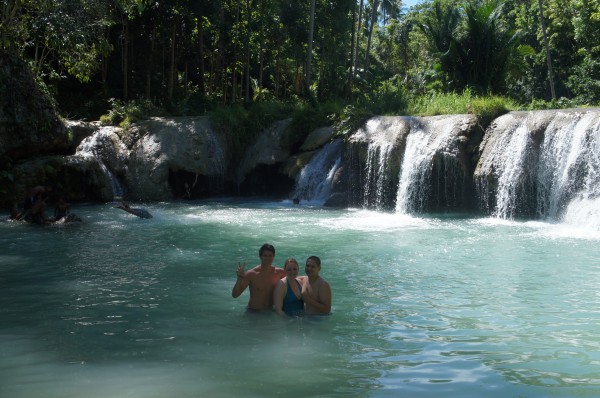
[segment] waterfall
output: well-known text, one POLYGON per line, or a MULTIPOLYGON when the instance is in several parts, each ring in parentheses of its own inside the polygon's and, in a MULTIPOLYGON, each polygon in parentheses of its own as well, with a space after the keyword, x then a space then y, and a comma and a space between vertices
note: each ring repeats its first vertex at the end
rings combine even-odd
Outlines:
POLYGON ((457 157, 458 149, 456 145, 456 136, 461 133, 464 117, 459 115, 454 117, 434 118, 425 119, 417 118, 411 119, 411 129, 406 140, 406 144, 400 168, 398 187, 396 197, 396 212, 405 214, 424 211, 433 208, 446 207, 460 199, 464 172, 457 157), (450 187, 449 183, 455 185, 450 187))
POLYGON ((123 154, 126 150, 115 132, 116 128, 112 126, 104 126, 91 136, 85 138, 76 149, 76 154, 84 157, 96 159, 102 171, 108 185, 111 189, 113 199, 117 197, 123 197, 124 193, 124 189, 116 175, 110 170, 120 167, 124 164, 123 154))
POLYGON ((502 152, 498 154, 501 158, 498 171, 499 175, 496 203, 494 215, 500 218, 511 218, 515 216, 523 199, 521 196, 524 190, 527 192, 526 186, 531 177, 527 174, 528 165, 532 165, 530 148, 532 148, 530 135, 526 126, 521 125, 516 128, 512 134, 505 135, 502 145, 498 147, 502 152))
POLYGON ((368 120, 365 125, 356 131, 349 140, 351 150, 349 159, 351 171, 356 177, 350 179, 356 184, 351 190, 351 203, 366 208, 382 209, 387 208, 393 208, 397 187, 399 164, 399 158, 398 154, 403 146, 406 136, 410 129, 410 117, 377 116, 368 120))
POLYGON ((108 180, 110 184, 112 193, 113 200, 123 198, 124 194, 124 190, 120 182, 116 176, 110 171, 102 161, 98 159, 98 162, 104 174, 108 180))
POLYGON ((210 160, 210 169, 211 183, 214 183, 216 186, 211 187, 211 191, 216 192, 223 192, 225 168, 226 170, 224 153, 216 134, 211 128, 207 133, 209 141, 208 150, 208 156, 210 160))
POLYGON ((307 165, 303 167, 296 179, 296 185, 292 197, 311 202, 322 204, 328 199, 331 188, 331 184, 335 173, 340 166, 341 162, 342 140, 337 139, 327 144, 316 154, 311 159, 307 165))
POLYGON ((538 182, 538 203, 537 212, 540 217, 556 220, 560 220, 573 224, 600 227, 600 116, 596 113, 590 113, 577 117, 573 117, 564 122, 560 119, 556 119, 548 126, 541 147, 537 178, 538 182))
POLYGON ((493 129, 487 132, 488 138, 475 173, 475 179, 483 209, 490 209, 494 217, 509 218, 523 216, 568 223, 600 227, 600 113, 593 110, 520 112, 503 116, 496 121, 493 129))
POLYGON ((366 169, 366 176, 363 191, 363 206, 377 209, 381 209, 384 205, 384 196, 386 184, 386 180, 388 177, 387 167, 393 147, 393 143, 387 142, 371 142, 367 148, 366 169))

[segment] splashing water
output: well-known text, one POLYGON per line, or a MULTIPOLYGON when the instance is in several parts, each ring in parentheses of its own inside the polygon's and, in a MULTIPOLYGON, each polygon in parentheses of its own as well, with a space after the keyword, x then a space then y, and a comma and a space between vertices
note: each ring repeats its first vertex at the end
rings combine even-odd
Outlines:
POLYGON ((428 198, 431 182, 432 163, 435 155, 449 146, 455 126, 457 119, 452 119, 441 126, 434 124, 430 125, 413 120, 411 124, 411 130, 406 142, 406 147, 401 165, 396 201, 396 212, 406 214, 423 211, 426 202, 428 198))
POLYGON ((341 162, 341 152, 343 145, 342 140, 334 140, 323 147, 300 172, 297 178, 296 185, 292 197, 308 201, 317 204, 323 204, 327 199, 331 190, 331 184, 335 173, 340 166, 341 162))

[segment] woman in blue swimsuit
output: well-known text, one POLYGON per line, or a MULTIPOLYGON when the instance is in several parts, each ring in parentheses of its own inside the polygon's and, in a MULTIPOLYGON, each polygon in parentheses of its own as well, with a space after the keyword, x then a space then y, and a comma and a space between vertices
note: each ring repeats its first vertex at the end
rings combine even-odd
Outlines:
POLYGON ((304 303, 301 297, 302 290, 302 286, 306 277, 298 276, 299 268, 298 262, 293 257, 286 260, 284 267, 287 276, 278 281, 274 291, 274 303, 276 312, 281 315, 286 314, 290 316, 295 316, 302 315, 304 311, 304 303))

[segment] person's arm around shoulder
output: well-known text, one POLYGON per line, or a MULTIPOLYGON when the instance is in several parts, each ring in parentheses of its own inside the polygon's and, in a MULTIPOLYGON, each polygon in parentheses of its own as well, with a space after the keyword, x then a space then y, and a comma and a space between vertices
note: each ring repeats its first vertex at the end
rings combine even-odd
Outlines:
POLYGON ((286 286, 286 282, 283 278, 277 282, 274 291, 274 307, 277 314, 281 315, 285 315, 285 312, 283 310, 283 304, 285 296, 287 292, 286 286))
POLYGON ((317 298, 313 298, 308 292, 303 291, 302 296, 304 302, 308 304, 314 308, 318 314, 329 314, 331 311, 332 295, 330 286, 328 282, 323 279, 321 285, 318 290, 317 298))
POLYGON ((237 276, 237 279, 232 290, 232 297, 236 298, 240 296, 249 285, 249 281, 247 275, 250 271, 247 272, 243 270, 246 264, 245 262, 242 264, 238 263, 238 267, 236 272, 237 276))

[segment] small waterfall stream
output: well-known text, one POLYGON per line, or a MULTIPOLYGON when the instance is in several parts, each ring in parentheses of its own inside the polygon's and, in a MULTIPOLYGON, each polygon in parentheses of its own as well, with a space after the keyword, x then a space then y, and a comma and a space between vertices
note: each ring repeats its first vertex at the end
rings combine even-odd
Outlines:
POLYGON ((214 192, 223 192, 224 183, 225 169, 226 169, 224 153, 216 134, 213 130, 208 130, 207 134, 209 141, 209 151, 210 165, 211 185, 214 184, 211 188, 214 192))
POLYGON ((113 199, 123 197, 124 193, 124 188, 117 177, 107 164, 108 162, 114 166, 125 162, 121 155, 125 150, 119 140, 113 139, 116 135, 114 126, 104 126, 91 136, 84 139, 77 148, 76 154, 81 156, 95 159, 98 163, 111 190, 113 199))
POLYGON ((559 220, 574 224, 594 224, 600 226, 600 159, 600 117, 596 114, 588 114, 562 125, 551 124, 548 128, 542 145, 538 170, 538 216, 545 218, 559 220))
POLYGON ((381 209, 384 205, 384 194, 386 181, 388 177, 387 167, 393 147, 393 144, 389 142, 375 142, 369 144, 367 149, 366 170, 366 177, 363 192, 363 206, 377 209, 381 209))
POLYGON ((422 200, 427 196, 426 187, 426 182, 427 170, 426 163, 430 156, 426 143, 430 135, 423 129, 418 129, 414 132, 411 128, 411 133, 407 136, 406 147, 401 165, 396 202, 396 212, 405 214, 409 213, 414 209, 421 208, 422 200))
POLYGON ((458 159, 457 136, 460 132, 460 127, 464 120, 463 116, 458 115, 442 118, 411 118, 411 130, 408 135, 400 169, 398 188, 396 198, 396 212, 406 214, 425 211, 432 206, 432 202, 437 202, 443 207, 455 202, 460 194, 462 184, 461 167, 457 166, 460 162, 458 159))
POLYGON ((101 160, 98 160, 100 166, 104 174, 108 179, 111 188, 113 200, 123 198, 124 194, 124 189, 122 185, 118 179, 108 168, 101 160))
POLYGON ((308 164, 302 169, 297 178, 295 188, 292 197, 314 203, 323 204, 327 199, 331 190, 331 183, 336 170, 340 167, 341 161, 341 154, 343 143, 341 139, 336 139, 326 145, 316 154, 312 158, 308 164))

